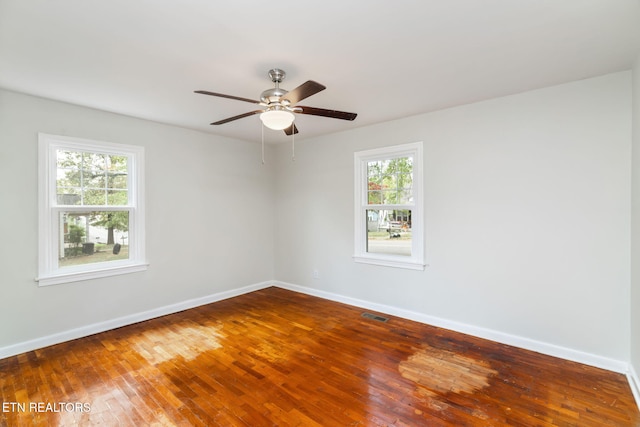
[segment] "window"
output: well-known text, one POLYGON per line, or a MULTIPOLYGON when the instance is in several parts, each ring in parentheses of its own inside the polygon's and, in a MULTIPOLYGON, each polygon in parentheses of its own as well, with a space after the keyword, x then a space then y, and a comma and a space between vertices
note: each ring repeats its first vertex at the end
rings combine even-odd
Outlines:
POLYGON ((143 157, 144 151, 142 147, 86 140, 68 137, 39 134, 39 276, 36 280, 43 286, 145 270, 144 241, 143 177, 144 173, 143 157))
POLYGON ((359 262, 420 270, 424 269, 422 190, 422 142, 356 152, 354 161, 355 183, 355 250, 354 259, 359 262))

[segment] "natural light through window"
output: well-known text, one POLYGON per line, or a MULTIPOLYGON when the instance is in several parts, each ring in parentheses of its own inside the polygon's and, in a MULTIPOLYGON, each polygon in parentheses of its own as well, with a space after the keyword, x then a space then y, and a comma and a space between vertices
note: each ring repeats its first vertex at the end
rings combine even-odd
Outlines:
POLYGON ((144 255, 144 222, 142 201, 143 151, 141 147, 41 134, 39 138, 40 186, 40 285, 55 284, 135 271, 145 268, 144 255))
POLYGON ((420 269, 424 269, 422 229, 422 170, 422 143, 415 143, 358 152, 355 153, 355 229, 355 252, 354 257, 355 261, 398 267, 420 269))

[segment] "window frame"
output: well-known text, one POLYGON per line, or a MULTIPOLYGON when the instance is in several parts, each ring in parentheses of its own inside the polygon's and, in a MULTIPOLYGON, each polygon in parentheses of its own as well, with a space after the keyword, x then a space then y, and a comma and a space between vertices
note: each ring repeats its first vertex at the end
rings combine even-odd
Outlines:
POLYGON ((424 249, 423 177, 423 142, 410 143, 354 152, 354 253, 353 257, 355 262, 416 270, 425 270, 424 249), (368 162, 404 157, 413 157, 413 176, 412 183, 413 203, 396 205, 368 204, 368 175, 367 166, 368 162), (411 209, 412 246, 410 256, 377 253, 367 252, 367 211, 373 209, 400 210, 411 209))
POLYGON ((144 171, 144 147, 92 140, 79 138, 38 133, 38 165, 39 243, 38 276, 36 280, 39 286, 46 286, 125 274, 146 270, 148 265, 145 259, 144 171), (57 176, 57 151, 61 149, 127 157, 127 179, 128 201, 127 205, 58 205, 56 184, 57 176), (89 211, 129 211, 128 241, 129 247, 129 259, 91 263, 60 268, 58 264, 60 246, 59 215, 64 212, 89 211))

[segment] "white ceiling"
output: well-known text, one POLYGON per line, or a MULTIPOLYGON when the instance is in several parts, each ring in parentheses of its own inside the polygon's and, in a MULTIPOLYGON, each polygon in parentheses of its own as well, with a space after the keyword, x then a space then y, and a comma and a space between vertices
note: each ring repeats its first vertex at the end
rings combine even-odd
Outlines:
MULTIPOLYGON (((326 85, 327 89, 301 102, 305 105, 359 113, 354 122, 298 114, 299 139, 306 138, 631 68, 640 47, 640 0, 331 0, 309 2, 302 0, 226 0, 0 0, 0 87, 95 108, 252 141, 260 140, 260 122, 257 115, 220 126, 209 126, 210 122, 257 109, 255 105, 239 101, 194 94, 193 90, 206 90, 254 99, 273 86, 266 72, 276 66, 288 72, 282 87, 289 90, 310 79, 326 85)), ((285 133, 266 130, 267 142, 287 141, 285 133)))

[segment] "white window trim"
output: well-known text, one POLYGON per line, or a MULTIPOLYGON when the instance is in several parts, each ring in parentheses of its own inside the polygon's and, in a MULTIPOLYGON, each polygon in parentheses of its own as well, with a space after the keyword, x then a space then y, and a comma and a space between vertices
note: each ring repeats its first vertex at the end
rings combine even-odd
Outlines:
MULTIPOLYGON (((39 188, 38 192, 39 202, 39 273, 36 280, 39 286, 46 286, 112 276, 146 270, 148 265, 145 260, 145 224, 144 201, 144 147, 38 133, 39 153, 39 188), (129 259, 68 267, 61 269, 57 268, 58 262, 59 233, 57 226, 59 211, 85 210, 89 207, 57 206, 55 173, 57 169, 56 151, 61 148, 82 151, 90 151, 108 154, 128 155, 130 164, 128 179, 130 217, 129 228, 129 259)), ((98 206, 102 210, 109 210, 109 207, 98 206)))
MULTIPOLYGON (((354 254, 353 258, 356 262, 377 265, 417 270, 425 270, 424 251, 424 240, 423 185, 423 142, 412 143, 356 152, 354 154, 354 215, 355 219, 354 254), (367 194, 368 177, 367 172, 367 162, 400 157, 413 156, 413 189, 414 203, 412 207, 412 245, 411 256, 374 253, 370 253, 366 251, 367 228, 366 211, 368 207, 367 194)), ((397 206, 389 205, 390 210, 397 206)))

